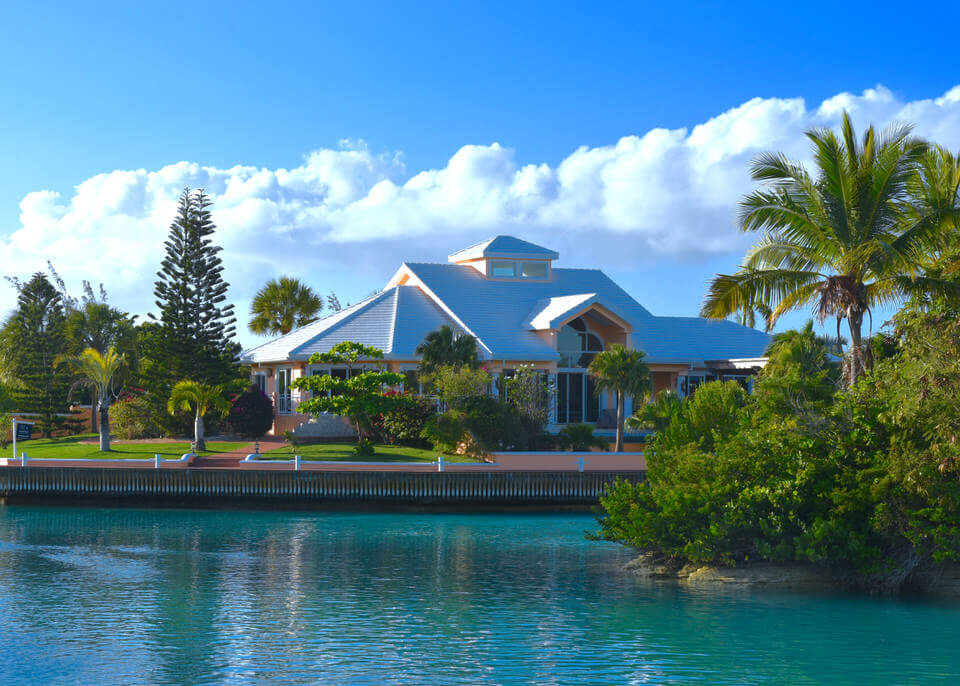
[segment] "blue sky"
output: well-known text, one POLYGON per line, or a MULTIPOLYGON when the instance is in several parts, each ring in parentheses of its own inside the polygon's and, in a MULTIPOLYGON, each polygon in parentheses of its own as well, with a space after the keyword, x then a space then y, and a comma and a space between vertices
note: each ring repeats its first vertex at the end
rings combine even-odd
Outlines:
MULTIPOLYGON (((82 278, 104 282, 116 302, 136 313, 148 311, 169 198, 179 184, 198 182, 215 191, 230 280, 240 309, 265 279, 286 272, 354 301, 385 282, 401 259, 436 260, 478 238, 506 231, 559 248, 564 265, 604 267, 652 311, 662 314, 694 314, 711 273, 735 268, 746 242, 732 230, 734 206, 747 184, 744 166, 758 150, 773 147, 802 158, 806 151, 798 134, 809 125, 830 125, 846 106, 860 125, 909 116, 923 133, 958 148, 960 52, 950 49, 960 12, 953 3, 913 8, 875 3, 734 4, 452 3, 207 3, 15 4, 0 11, 0 272, 23 276, 51 259, 72 285, 82 278)), ((13 293, 1 293, 0 309, 9 309, 13 293)))

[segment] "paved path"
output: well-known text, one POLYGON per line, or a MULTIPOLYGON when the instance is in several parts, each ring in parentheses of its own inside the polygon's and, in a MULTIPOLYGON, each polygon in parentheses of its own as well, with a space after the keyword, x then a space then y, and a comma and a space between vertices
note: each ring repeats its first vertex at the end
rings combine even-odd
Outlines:
MULTIPOLYGON (((497 463, 444 463, 445 471, 476 471, 485 472, 508 471, 576 471, 580 468, 579 458, 584 457, 584 471, 630 471, 646 469, 645 459, 638 453, 612 453, 593 452, 585 454, 565 453, 500 453, 493 456, 497 463)), ((294 469, 293 463, 282 461, 241 462, 253 450, 255 445, 238 443, 236 449, 229 452, 195 458, 188 463, 173 461, 161 463, 161 469, 184 469, 290 471, 294 469)), ((304 471, 385 471, 430 472, 439 470, 436 462, 411 463, 393 462, 328 462, 303 460, 300 468, 304 471)), ((151 468, 154 460, 37 460, 27 462, 30 467, 151 468)), ((289 444, 279 439, 266 439, 259 442, 261 453, 284 447, 289 444)), ((20 460, 2 459, 0 464, 12 468, 20 467, 20 460)))

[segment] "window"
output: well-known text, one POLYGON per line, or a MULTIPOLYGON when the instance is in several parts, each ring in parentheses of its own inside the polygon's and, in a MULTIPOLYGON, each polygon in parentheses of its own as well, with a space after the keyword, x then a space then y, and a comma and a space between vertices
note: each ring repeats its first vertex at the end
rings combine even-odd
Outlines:
POLYGON ((261 392, 266 393, 266 373, 260 372, 255 372, 253 375, 253 383, 261 392))
POLYGON ((603 351, 603 342, 597 335, 589 331, 581 318, 578 318, 565 325, 559 332, 557 349, 562 358, 558 364, 562 368, 587 368, 597 352, 603 351))
POLYGON ((490 267, 490 275, 497 278, 516 278, 516 262, 512 261, 492 261, 490 267))
POLYGON ((521 262, 521 274, 523 278, 536 279, 547 279, 547 264, 544 262, 521 262))

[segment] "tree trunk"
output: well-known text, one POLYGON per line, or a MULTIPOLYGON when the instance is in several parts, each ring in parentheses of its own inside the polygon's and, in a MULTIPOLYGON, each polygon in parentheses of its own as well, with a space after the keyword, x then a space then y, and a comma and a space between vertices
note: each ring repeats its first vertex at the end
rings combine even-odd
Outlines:
POLYGON ((616 441, 615 452, 623 452, 624 448, 623 443, 623 438, 625 419, 625 397, 623 391, 617 391, 617 420, 616 441))
POLYGON ((863 356, 861 332, 862 327, 863 315, 863 311, 850 311, 847 318, 851 337, 850 354, 850 364, 849 385, 853 385, 863 374, 865 370, 863 360, 863 356))
POLYGON ((207 449, 206 448, 204 434, 204 421, 202 416, 198 413, 195 418, 195 451, 198 453, 207 449))
POLYGON ((105 399, 101 399, 98 404, 99 416, 99 437, 100 451, 110 451, 109 405, 105 399))

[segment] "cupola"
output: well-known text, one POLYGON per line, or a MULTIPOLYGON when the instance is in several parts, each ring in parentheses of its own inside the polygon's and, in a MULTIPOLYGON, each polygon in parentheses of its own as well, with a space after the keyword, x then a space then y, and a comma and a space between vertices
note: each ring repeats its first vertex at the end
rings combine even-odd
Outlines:
POLYGON ((514 281, 549 281, 552 277, 552 262, 560 257, 557 252, 511 236, 501 235, 476 244, 448 256, 449 262, 472 267, 490 279, 514 281))

